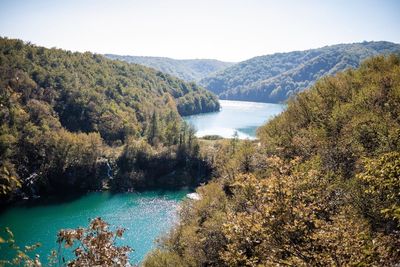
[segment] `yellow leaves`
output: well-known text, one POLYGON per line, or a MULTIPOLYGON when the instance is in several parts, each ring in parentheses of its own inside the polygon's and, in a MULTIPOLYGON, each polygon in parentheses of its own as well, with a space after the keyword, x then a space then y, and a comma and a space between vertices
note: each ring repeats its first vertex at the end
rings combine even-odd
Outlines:
POLYGON ((229 266, 391 266, 400 259, 398 225, 400 218, 400 153, 388 151, 399 151, 399 122, 400 78, 399 57, 395 61, 382 58, 372 59, 359 69, 322 80, 312 89, 300 94, 288 104, 287 110, 257 131, 263 146, 244 147, 240 154, 235 144, 222 141, 215 142, 209 159, 216 167, 216 176, 224 177, 219 180, 226 195, 225 199, 218 194, 213 198, 211 187, 204 187, 204 199, 192 205, 185 214, 178 229, 183 237, 176 238, 167 248, 186 258, 188 254, 195 255, 194 265, 229 266), (226 214, 225 220, 214 220, 217 214, 226 214), (209 243, 217 233, 219 244, 209 243), (210 251, 218 251, 218 257, 208 255, 210 251), (362 163, 361 157, 374 158, 362 163), (218 205, 220 199, 224 199, 224 205, 218 205), (221 222, 219 232, 217 227, 215 222, 221 222), (267 155, 277 155, 267 159, 267 155), (360 171, 356 178, 354 174, 360 171))
POLYGON ((228 266, 254 266, 273 263, 287 264, 299 266, 308 265, 315 260, 321 263, 325 262, 325 258, 313 259, 312 251, 320 249, 324 244, 313 244, 313 236, 316 231, 327 232, 326 226, 332 231, 336 231, 335 227, 327 226, 326 221, 320 218, 327 215, 335 204, 331 195, 332 189, 328 185, 328 181, 323 179, 318 171, 311 168, 314 164, 299 166, 299 158, 287 163, 279 158, 273 157, 268 159, 268 166, 272 169, 269 176, 264 179, 260 179, 250 174, 238 174, 232 182, 234 196, 232 201, 236 206, 232 207, 223 226, 223 232, 228 242, 226 248, 219 253, 228 266))
POLYGON ((21 184, 15 172, 14 165, 9 162, 10 161, 5 161, 1 163, 0 164, 0 196, 6 196, 12 192, 16 189, 21 187, 21 184))
POLYGON ((400 224, 400 180, 400 153, 396 152, 392 152, 383 155, 377 159, 365 160, 365 171, 356 176, 359 181, 362 184, 365 196, 369 198, 369 204, 371 205, 371 209, 380 211, 378 212, 374 212, 377 217, 382 215, 389 220, 395 220, 400 224))
POLYGON ((8 249, 13 250, 13 258, 9 260, 5 260, 0 258, 0 266, 18 266, 37 267, 41 266, 38 256, 34 259, 31 259, 28 252, 32 252, 42 244, 38 243, 31 245, 27 245, 22 249, 17 245, 12 232, 7 226, 5 229, 7 235, 7 239, 0 237, 0 251, 2 248, 2 244, 7 245, 8 249))
POLYGON ((41 243, 38 242, 38 243, 28 246, 25 246, 25 251, 28 252, 33 251, 37 248, 41 246, 41 243))
POLYGON ((13 240, 14 239, 14 235, 12 231, 11 232, 10 228, 6 227, 5 230, 10 239, 13 240))
POLYGON ((142 265, 146 267, 166 267, 170 266, 179 267, 186 267, 190 265, 183 263, 181 258, 177 253, 168 251, 161 249, 156 249, 152 251, 151 251, 149 255, 147 255, 142 265))

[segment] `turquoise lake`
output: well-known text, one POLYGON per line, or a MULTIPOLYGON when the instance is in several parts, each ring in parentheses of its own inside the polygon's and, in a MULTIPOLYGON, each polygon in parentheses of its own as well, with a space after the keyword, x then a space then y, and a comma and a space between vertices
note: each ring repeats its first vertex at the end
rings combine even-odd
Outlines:
MULTIPOLYGON (((44 264, 51 250, 57 249, 56 238, 58 230, 64 228, 75 228, 88 225, 89 219, 100 216, 112 226, 119 226, 127 229, 124 235, 124 239, 118 243, 128 245, 135 250, 130 253, 130 260, 134 263, 140 262, 144 257, 155 245, 155 239, 169 230, 176 221, 178 204, 189 192, 185 190, 179 191, 152 191, 140 193, 131 193, 113 194, 109 192, 98 192, 90 193, 72 200, 55 202, 40 200, 41 203, 18 204, 0 213, 0 230, 7 226, 12 230, 19 245, 30 245, 37 242, 43 243, 33 254, 39 254, 44 264)), ((6 250, 0 250, 1 258, 8 255, 6 250)), ((1 236, 5 236, 2 231, 1 236)))
MULTIPOLYGON (((57 232, 61 229, 87 226, 90 219, 101 217, 112 226, 127 228, 123 239, 118 244, 128 245, 135 250, 130 255, 131 263, 139 263, 151 249, 155 247, 154 241, 172 227, 177 219, 177 210, 179 203, 190 191, 182 190, 180 191, 151 191, 140 193, 133 193, 113 194, 109 192, 94 192, 75 198, 67 200, 60 200, 40 199, 33 202, 17 204, 7 209, 0 211, 0 230, 7 226, 13 231, 18 244, 22 246, 31 245, 39 241, 42 245, 32 255, 37 254, 41 255, 41 260, 45 263, 50 251, 58 248, 56 241, 57 232)), ((207 113, 183 118, 197 128, 197 136, 212 135, 218 135, 229 138, 237 131, 240 138, 254 139, 256 135, 256 129, 267 121, 283 111, 285 106, 280 104, 259 103, 251 102, 220 100, 221 108, 220 112, 207 113)), ((6 250, 1 250, 0 259, 9 256, 6 250)))
POLYGON ((185 121, 193 125, 197 131, 196 136, 201 137, 208 135, 218 135, 227 138, 231 138, 237 130, 240 139, 256 139, 256 129, 275 116, 281 113, 286 106, 282 104, 264 103, 240 101, 220 100, 221 108, 219 112, 206 113, 202 114, 184 117, 185 121))

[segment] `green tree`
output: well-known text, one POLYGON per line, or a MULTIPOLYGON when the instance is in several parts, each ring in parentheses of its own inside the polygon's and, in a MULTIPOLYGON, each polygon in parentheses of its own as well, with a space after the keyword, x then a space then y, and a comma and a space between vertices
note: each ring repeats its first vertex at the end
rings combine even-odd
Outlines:
POLYGON ((239 140, 239 136, 237 131, 235 131, 230 142, 231 148, 231 153, 234 154, 236 153, 236 151, 238 144, 239 140))
POLYGON ((161 137, 160 122, 157 113, 154 111, 151 118, 147 136, 148 140, 149 143, 154 146, 160 143, 161 141, 161 137))
POLYGON ((254 159, 255 149, 251 141, 247 140, 244 140, 240 145, 237 152, 234 156, 235 162, 237 167, 240 172, 244 173, 248 173, 253 171, 254 169, 254 159))

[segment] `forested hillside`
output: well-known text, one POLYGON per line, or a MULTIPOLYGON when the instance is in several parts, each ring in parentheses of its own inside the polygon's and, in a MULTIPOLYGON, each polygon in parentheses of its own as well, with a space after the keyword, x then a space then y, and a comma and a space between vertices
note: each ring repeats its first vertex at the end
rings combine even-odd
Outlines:
POLYGON ((296 51, 288 53, 278 53, 270 55, 256 57, 239 63, 220 72, 214 75, 201 80, 200 84, 216 94, 222 99, 241 100, 263 102, 283 102, 293 95, 314 84, 316 80, 324 76, 334 74, 345 69, 358 67, 362 60, 379 54, 400 53, 400 45, 388 42, 362 42, 364 43, 345 44, 341 44, 303 51, 296 51))
POLYGON ((111 59, 115 59, 128 62, 129 63, 134 63, 144 65, 169 74, 189 82, 197 82, 206 77, 214 73, 222 70, 234 64, 230 62, 224 62, 212 59, 196 59, 180 60, 162 57, 152 57, 130 56, 125 56, 109 54, 104 55, 111 59))
POLYGON ((185 165, 188 157, 196 157, 194 133, 188 126, 183 124, 180 115, 219 110, 219 102, 213 94, 192 83, 187 83, 171 76, 143 66, 110 60, 100 55, 89 53, 74 53, 58 49, 48 49, 39 47, 16 40, 0 38, 0 201, 8 198, 14 194, 36 194, 38 190, 42 193, 71 189, 76 192, 82 190, 102 188, 103 178, 114 178, 107 186, 114 185, 117 189, 121 184, 132 186, 135 182, 142 186, 158 186, 154 179, 185 165), (135 165, 125 165, 131 160, 135 160, 135 165), (159 168, 152 167, 159 162, 159 168))
POLYGON ((203 151, 214 164, 216 180, 197 189, 200 200, 187 200, 180 211, 180 223, 161 241, 160 246, 147 257, 144 266, 350 266, 396 266, 400 261, 400 57, 395 56, 385 57, 380 56, 367 60, 358 69, 345 71, 319 80, 314 86, 289 101, 286 111, 259 129, 260 143, 233 139, 208 144, 203 151))

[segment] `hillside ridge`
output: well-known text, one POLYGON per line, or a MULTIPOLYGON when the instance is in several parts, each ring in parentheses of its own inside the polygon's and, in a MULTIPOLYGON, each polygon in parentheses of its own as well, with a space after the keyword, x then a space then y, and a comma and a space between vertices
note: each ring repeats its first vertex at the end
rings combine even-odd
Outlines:
POLYGON ((312 85, 320 78, 329 75, 333 75, 338 72, 350 68, 355 68, 359 66, 361 62, 367 58, 381 54, 400 53, 400 44, 383 41, 375 42, 368 42, 330 45, 315 49, 310 49, 302 51, 296 51, 259 56, 240 62, 219 72, 201 80, 200 84, 218 95, 220 99, 254 101, 261 102, 284 102, 292 96, 312 85))
POLYGON ((131 63, 143 65, 169 74, 189 82, 197 82, 206 77, 212 74, 222 70, 234 64, 230 62, 225 62, 214 59, 175 59, 167 57, 136 56, 126 55, 105 54, 104 56, 111 59, 119 60, 131 63))

